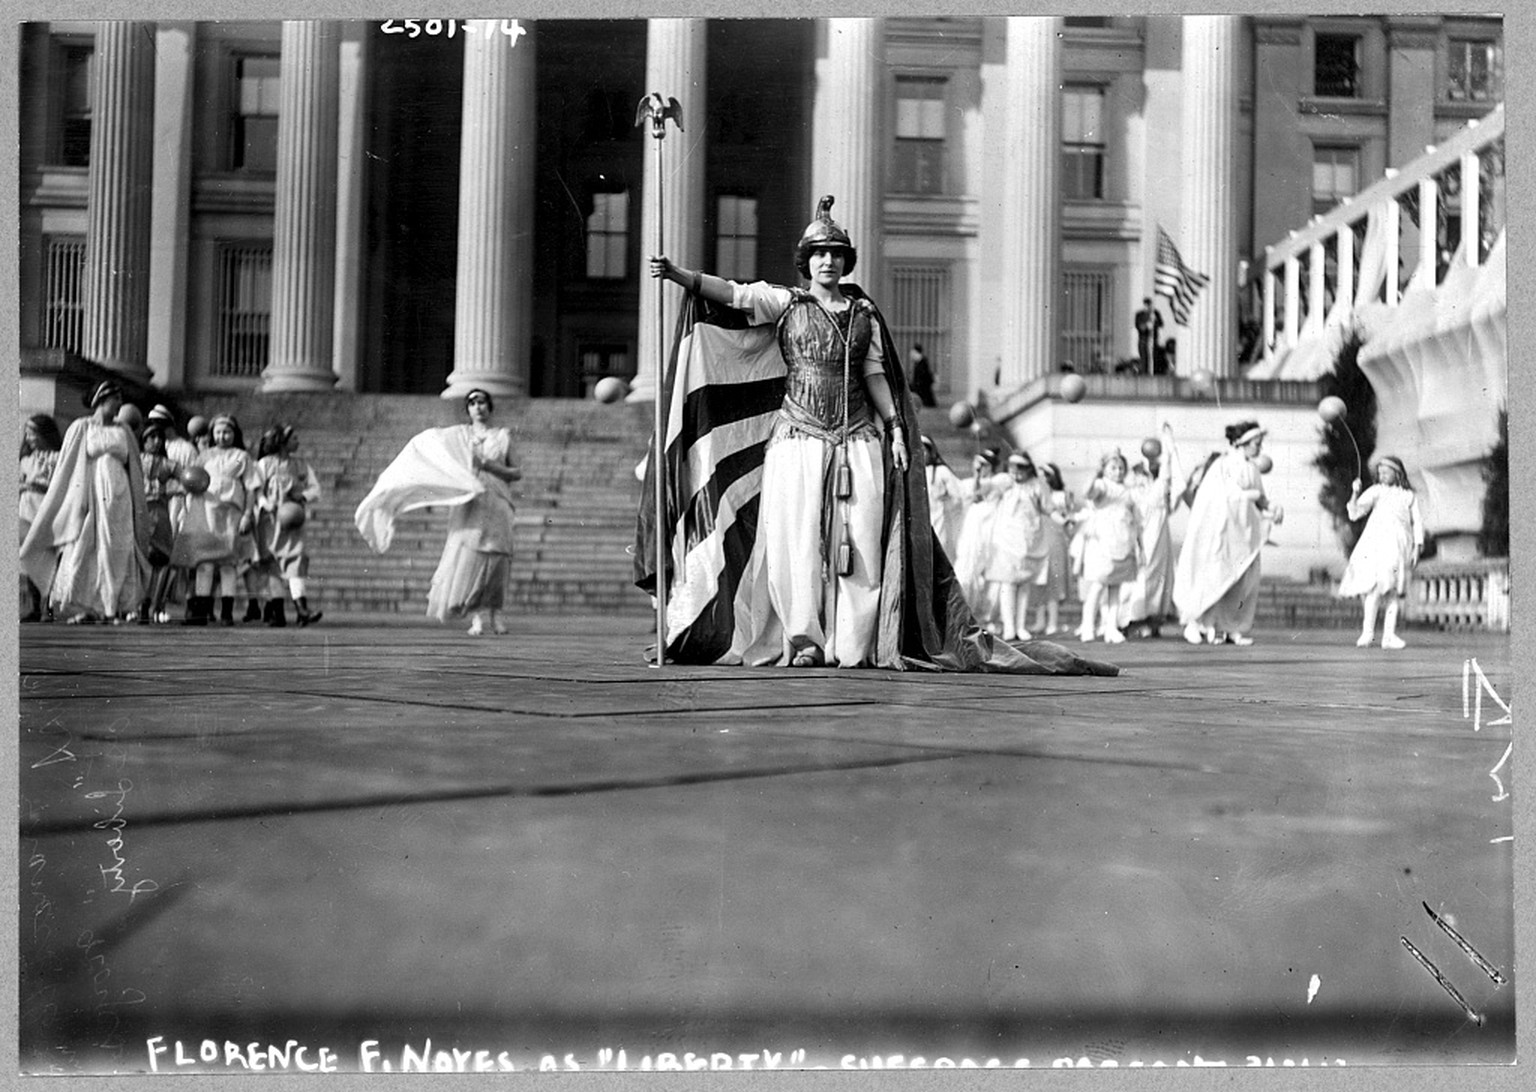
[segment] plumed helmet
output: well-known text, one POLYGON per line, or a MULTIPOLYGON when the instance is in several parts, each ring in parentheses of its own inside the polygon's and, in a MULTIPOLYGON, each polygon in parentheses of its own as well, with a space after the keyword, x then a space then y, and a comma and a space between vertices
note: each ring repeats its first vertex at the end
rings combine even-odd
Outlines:
POLYGON ((851 273, 856 265, 857 252, 847 231, 831 218, 830 211, 834 203, 834 197, 826 194, 818 203, 816 216, 806 228, 796 247, 795 254, 796 267, 803 276, 809 277, 808 261, 811 253, 818 249, 842 249, 846 254, 844 275, 851 273))

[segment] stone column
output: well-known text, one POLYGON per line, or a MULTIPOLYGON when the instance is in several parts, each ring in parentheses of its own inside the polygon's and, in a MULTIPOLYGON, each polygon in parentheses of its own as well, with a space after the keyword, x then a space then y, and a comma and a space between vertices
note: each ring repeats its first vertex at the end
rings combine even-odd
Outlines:
POLYGON ((84 314, 82 356, 135 380, 148 381, 152 375, 147 363, 147 318, 151 258, 150 243, 153 173, 155 78, 154 25, 146 22, 106 21, 97 24, 87 209, 87 238, 82 290, 84 314))
POLYGON ((1202 369, 1218 377, 1236 375, 1237 172, 1238 55, 1241 45, 1240 16, 1190 16, 1183 18, 1183 104, 1182 109, 1184 188, 1181 210, 1183 233, 1180 251, 1186 265, 1210 278, 1190 310, 1189 329, 1178 345, 1178 372, 1186 376, 1202 369))
POLYGON ((1005 205, 1003 216, 1005 309, 1001 319, 1007 326, 999 384, 1006 390, 1055 371, 1058 365, 1058 302, 1061 292, 1059 171, 1061 162, 1060 87, 1062 75, 1061 19, 1057 17, 1012 17, 1008 19, 1006 115, 1008 123, 1005 205))
POLYGON ((875 18, 835 18, 822 21, 817 34, 821 40, 816 59, 812 125, 810 205, 792 219, 801 229, 812 221, 820 196, 831 194, 835 199, 831 217, 847 230, 858 253, 857 266, 848 280, 860 285, 879 303, 885 290, 883 248, 885 56, 885 22, 875 18))
POLYGON ((282 23, 278 146, 276 171, 271 350, 261 389, 266 392, 332 389, 337 379, 332 363, 334 312, 339 81, 339 32, 334 22, 307 20, 282 23))
POLYGON ((498 396, 525 392, 531 339, 535 139, 533 34, 510 37, 498 33, 466 34, 456 285, 454 366, 441 397, 455 400, 476 386, 498 396))
POLYGON ((646 72, 642 93, 677 99, 682 110, 682 130, 667 120, 663 140, 653 139, 649 123, 635 130, 635 138, 644 142, 643 188, 635 196, 642 204, 638 245, 640 282, 636 372, 629 401, 649 401, 655 397, 658 366, 669 352, 684 293, 678 286, 649 277, 648 257, 661 251, 686 270, 706 268, 703 234, 705 190, 707 23, 705 19, 649 19, 648 26, 646 72))
POLYGON ((343 25, 339 64, 339 84, 335 291, 332 358, 340 390, 357 391, 363 296, 361 285, 364 252, 363 219, 365 210, 366 140, 368 126, 370 43, 377 29, 370 23, 349 21, 343 25))
POLYGON ((153 181, 149 303, 147 309, 147 362, 158 386, 177 390, 185 385, 189 263, 190 259, 191 153, 194 134, 193 115, 194 73, 193 57, 198 35, 197 22, 158 22, 156 32, 153 181))

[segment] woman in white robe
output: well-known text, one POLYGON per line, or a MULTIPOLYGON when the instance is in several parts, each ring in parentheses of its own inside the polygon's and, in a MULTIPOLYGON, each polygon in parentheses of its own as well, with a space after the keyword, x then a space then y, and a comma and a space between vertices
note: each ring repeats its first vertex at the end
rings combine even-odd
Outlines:
POLYGON ((1252 644, 1249 632, 1255 621, 1260 580, 1260 551, 1267 534, 1265 511, 1276 524, 1284 517, 1279 507, 1270 505, 1256 460, 1261 451, 1266 430, 1253 421, 1243 421, 1226 428, 1229 449, 1210 462, 1194 494, 1188 526, 1176 567, 1174 596, 1187 641, 1195 644, 1228 642, 1239 645, 1252 644))
POLYGON ((91 414, 72 423, 66 433, 54 473, 20 550, 23 569, 39 588, 45 588, 47 601, 56 614, 71 623, 100 620, 118 623, 136 613, 149 579, 148 541, 149 525, 138 443, 130 429, 115 422, 123 401, 119 387, 110 381, 99 384, 89 400, 91 414))
POLYGON ((504 608, 512 555, 515 509, 510 485, 522 478, 522 471, 512 460, 510 432, 493 424, 494 403, 490 393, 474 388, 464 398, 470 424, 430 429, 418 434, 385 470, 355 512, 355 524, 376 552, 386 552, 392 540, 396 518, 407 511, 436 506, 449 507, 449 532, 428 593, 427 616, 439 621, 470 616, 469 635, 480 636, 488 629, 499 635, 508 631, 496 613, 504 608))

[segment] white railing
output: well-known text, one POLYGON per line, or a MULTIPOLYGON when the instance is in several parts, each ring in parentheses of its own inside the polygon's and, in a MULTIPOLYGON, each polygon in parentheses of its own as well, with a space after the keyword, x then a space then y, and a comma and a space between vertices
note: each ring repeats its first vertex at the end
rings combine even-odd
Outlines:
POLYGON ((1510 577, 1507 559, 1482 559, 1468 562, 1448 562, 1426 561, 1417 567, 1412 577, 1406 612, 1409 621, 1435 625, 1448 629, 1475 629, 1508 632, 1510 624, 1510 577))
POLYGON ((1420 214, 1414 277, 1434 276, 1437 265, 1436 213, 1441 201, 1441 176, 1459 167, 1461 236, 1467 243, 1464 261, 1476 269, 1485 251, 1479 243, 1481 154, 1502 139, 1506 123, 1502 102, 1483 118, 1473 121, 1440 146, 1428 148, 1423 156, 1400 169, 1389 169, 1383 179, 1266 249, 1263 289, 1262 325, 1266 364, 1292 350, 1311 335, 1346 324, 1359 305, 1378 302, 1395 308, 1404 288, 1399 278, 1402 199, 1415 191, 1420 214), (1375 214, 1379 222, 1367 228, 1367 244, 1379 237, 1380 252, 1356 254, 1356 228, 1375 214), (1307 282, 1303 298, 1303 265, 1307 282))

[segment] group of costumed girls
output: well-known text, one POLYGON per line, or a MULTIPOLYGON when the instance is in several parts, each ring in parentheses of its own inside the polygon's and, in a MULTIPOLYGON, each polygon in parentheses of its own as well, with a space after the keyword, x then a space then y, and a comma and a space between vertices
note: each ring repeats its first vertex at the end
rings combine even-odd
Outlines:
POLYGON ((215 416, 196 443, 178 436, 172 411, 157 405, 144 420, 126 410, 121 387, 109 380, 98 385, 87 400, 89 414, 72 423, 62 437, 45 489, 37 490, 38 459, 30 460, 32 479, 24 482, 22 570, 39 597, 30 618, 57 617, 68 623, 170 621, 165 605, 174 572, 189 579, 185 624, 206 625, 214 620, 214 583, 220 592, 219 623, 232 626, 235 600, 243 583, 249 601, 245 620, 287 625, 282 591, 261 606, 261 592, 268 581, 284 581, 302 626, 318 621, 321 612, 309 610, 305 580, 309 564, 302 531, 307 507, 320 497, 313 469, 297 454, 294 430, 282 425, 265 432, 257 460, 245 450, 238 422, 230 415, 215 416))
MULTIPOLYGON (((1107 453, 1079 505, 1060 486, 1059 472, 1051 465, 1041 477, 1027 453, 1012 452, 1002 473, 998 448, 978 454, 970 481, 959 480, 940 460, 929 439, 929 486, 936 534, 954 534, 955 569, 976 613, 1006 639, 1026 638, 1025 601, 1036 602, 1035 630, 1054 634, 1067 568, 1057 549, 1070 536, 1070 572, 1077 577, 1083 612, 1078 638, 1120 643, 1127 628, 1147 637, 1159 636, 1162 621, 1177 616, 1185 640, 1193 644, 1251 644, 1258 600, 1261 549, 1285 513, 1264 493, 1262 448, 1267 431, 1253 421, 1241 421, 1226 428, 1227 449, 1212 454, 1174 489, 1176 451, 1170 426, 1162 426, 1162 440, 1143 444, 1144 461, 1132 467, 1118 451, 1107 453), (1190 508, 1186 533, 1176 564, 1168 523, 1180 503, 1190 508)), ((1401 460, 1387 455, 1377 462, 1376 482, 1365 490, 1357 479, 1346 509, 1350 520, 1368 519, 1339 584, 1338 595, 1362 599, 1363 621, 1359 646, 1372 644, 1378 614, 1382 617, 1381 648, 1400 649, 1406 644, 1397 632, 1401 601, 1425 540, 1422 514, 1401 460)))
MULTIPOLYGON (((1029 615, 1033 607, 1033 631, 1051 635, 1061 632, 1060 609, 1076 577, 1084 608, 1077 638, 1122 643, 1128 622, 1150 627, 1159 622, 1168 583, 1163 570, 1168 553, 1166 510, 1167 479, 1152 456, 1150 467, 1139 463, 1133 476, 1128 461, 1117 450, 1107 453, 1079 503, 1066 489, 1059 468, 1052 463, 1039 470, 1027 452, 1016 451, 1003 460, 998 449, 990 448, 976 456, 955 544, 955 569, 977 614, 1006 640, 1031 639, 1029 615)), ((946 479, 940 488, 953 489, 946 479)))
POLYGON ((507 628, 497 612, 504 609, 512 556, 515 512, 511 486, 523 473, 513 460, 510 431, 494 424, 494 399, 489 392, 475 387, 466 393, 463 404, 469 423, 427 429, 413 437, 383 472, 353 515, 358 531, 377 553, 390 549, 400 515, 433 506, 449 509, 448 535, 428 593, 427 615, 438 622, 469 616, 469 635, 507 634, 507 628))

